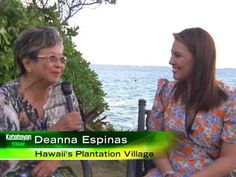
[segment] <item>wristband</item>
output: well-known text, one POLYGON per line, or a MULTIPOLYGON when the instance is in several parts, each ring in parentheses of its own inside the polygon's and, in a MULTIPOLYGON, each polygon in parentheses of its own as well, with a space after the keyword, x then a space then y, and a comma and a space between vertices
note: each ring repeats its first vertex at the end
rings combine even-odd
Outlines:
POLYGON ((172 170, 171 170, 164 172, 162 175, 162 177, 167 177, 169 175, 174 175, 175 172, 172 170))

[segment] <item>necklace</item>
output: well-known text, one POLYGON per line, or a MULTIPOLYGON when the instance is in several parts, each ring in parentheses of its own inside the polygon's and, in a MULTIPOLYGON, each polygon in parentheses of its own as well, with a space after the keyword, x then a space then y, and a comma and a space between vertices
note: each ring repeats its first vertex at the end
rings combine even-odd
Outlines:
POLYGON ((188 136, 190 133, 191 133, 193 124, 195 119, 198 112, 198 111, 195 112, 191 114, 189 114, 189 110, 188 112, 186 108, 185 117, 185 129, 188 136))

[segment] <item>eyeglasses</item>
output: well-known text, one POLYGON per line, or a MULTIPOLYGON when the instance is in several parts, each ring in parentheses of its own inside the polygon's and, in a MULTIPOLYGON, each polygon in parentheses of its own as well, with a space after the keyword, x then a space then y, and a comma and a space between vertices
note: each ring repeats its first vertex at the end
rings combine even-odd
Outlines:
POLYGON ((64 56, 61 56, 59 57, 53 54, 48 54, 50 55, 38 55, 37 58, 47 59, 45 60, 49 63, 53 63, 54 64, 58 62, 58 59, 62 64, 66 64, 67 60, 68 59, 64 56))

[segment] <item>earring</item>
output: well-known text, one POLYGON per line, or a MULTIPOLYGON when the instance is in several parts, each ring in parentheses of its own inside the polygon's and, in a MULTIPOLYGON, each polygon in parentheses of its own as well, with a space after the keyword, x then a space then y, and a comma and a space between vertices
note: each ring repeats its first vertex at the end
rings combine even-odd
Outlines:
POLYGON ((30 74, 32 71, 29 67, 27 70, 30 74))

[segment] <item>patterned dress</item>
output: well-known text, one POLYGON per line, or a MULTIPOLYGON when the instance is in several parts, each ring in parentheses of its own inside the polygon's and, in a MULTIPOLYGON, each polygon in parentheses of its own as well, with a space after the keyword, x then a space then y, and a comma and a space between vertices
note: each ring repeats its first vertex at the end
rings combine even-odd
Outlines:
MULTIPOLYGON (((27 100, 27 99, 20 94, 19 90, 20 86, 20 82, 19 78, 18 78, 10 82, 0 88, 0 131, 29 131, 46 130, 50 127, 58 122, 64 115, 68 113, 66 105, 66 101, 65 97, 62 92, 61 87, 61 83, 59 82, 53 85, 49 89, 49 95, 48 99, 43 107, 44 111, 44 117, 43 121, 40 121, 37 111, 27 100)), ((14 170, 20 166, 17 165, 18 161, 10 161, 4 160, 6 161, 0 161, 0 177, 4 176, 7 172, 14 170)), ((72 98, 73 102, 74 110, 78 112, 79 110, 77 99, 74 93, 72 93, 72 98)))
MULTIPOLYGON (((173 131, 183 135, 178 140, 178 145, 170 150, 169 155, 170 160, 173 170, 180 173, 182 177, 187 177, 201 169, 208 164, 212 163, 215 159, 219 157, 220 149, 222 141, 230 143, 236 144, 236 97, 234 92, 221 82, 217 83, 225 92, 228 96, 228 99, 220 105, 207 112, 201 111, 198 112, 193 123, 191 132, 187 135, 185 125, 185 119, 186 115, 185 106, 179 101, 176 102, 173 97, 175 81, 171 82, 165 79, 160 79, 158 82, 158 86, 153 107, 150 116, 149 123, 149 130, 158 130, 173 131)), ((153 176, 158 177, 162 177, 157 170, 153 176)))

